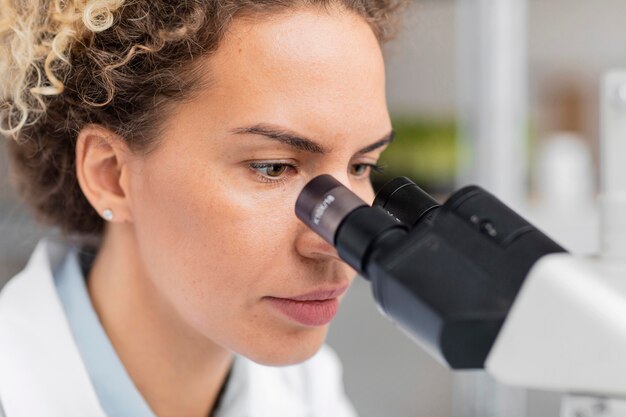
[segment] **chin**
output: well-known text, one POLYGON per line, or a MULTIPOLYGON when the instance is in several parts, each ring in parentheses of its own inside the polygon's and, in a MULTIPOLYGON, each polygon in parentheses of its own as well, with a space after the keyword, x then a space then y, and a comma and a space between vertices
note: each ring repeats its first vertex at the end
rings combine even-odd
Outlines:
POLYGON ((242 352, 243 356, 259 364, 269 366, 287 366, 297 364, 305 361, 315 355, 321 347, 324 342, 328 327, 327 325, 320 328, 308 329, 305 331, 301 331, 271 340, 266 340, 261 347, 259 344, 252 346, 249 352, 242 352))

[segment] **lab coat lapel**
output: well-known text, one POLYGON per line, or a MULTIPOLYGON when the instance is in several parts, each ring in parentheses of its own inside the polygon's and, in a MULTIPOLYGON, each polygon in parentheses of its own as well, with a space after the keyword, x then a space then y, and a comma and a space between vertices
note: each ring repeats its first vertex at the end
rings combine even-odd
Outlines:
POLYGON ((313 416, 303 396, 304 389, 302 380, 297 373, 297 369, 282 368, 259 365, 243 357, 236 357, 230 380, 217 417, 275 417, 279 416, 290 417, 308 417, 313 416))
POLYGON ((54 285, 52 272, 66 255, 66 247, 44 239, 37 247, 25 270, 7 284, 0 295, 0 396, 7 417, 36 416, 58 417, 77 416, 105 417, 73 339, 54 285))
POLYGON ((249 380, 251 384, 251 403, 254 404, 255 409, 250 415, 254 417, 273 417, 278 416, 301 417, 306 417, 311 416, 311 412, 303 397, 304 387, 301 386, 304 381, 296 375, 297 371, 293 369, 261 366, 247 361, 249 366, 249 380))

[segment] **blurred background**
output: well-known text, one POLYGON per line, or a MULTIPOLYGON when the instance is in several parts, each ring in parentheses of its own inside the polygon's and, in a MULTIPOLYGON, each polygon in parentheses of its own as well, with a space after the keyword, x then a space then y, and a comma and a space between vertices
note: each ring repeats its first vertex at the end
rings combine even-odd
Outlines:
MULTIPOLYGON (((592 253, 597 249, 595 200, 598 184, 599 92, 601 77, 608 69, 626 67, 626 1, 620 0, 415 0, 398 39, 386 48, 389 105, 398 139, 382 157, 386 170, 372 179, 377 187, 393 176, 406 175, 442 201, 456 187, 472 182, 482 185, 518 210, 575 253, 592 253)), ((435 361, 378 313, 366 281, 357 279, 330 331, 329 342, 342 358, 346 389, 362 417, 387 416, 405 417, 523 416, 542 417, 559 416, 560 394, 511 388, 498 384, 480 372, 452 373, 435 361)), ((55 233, 37 226, 11 190, 4 157, 0 153, 0 286, 23 266, 36 241, 45 233, 55 233)))

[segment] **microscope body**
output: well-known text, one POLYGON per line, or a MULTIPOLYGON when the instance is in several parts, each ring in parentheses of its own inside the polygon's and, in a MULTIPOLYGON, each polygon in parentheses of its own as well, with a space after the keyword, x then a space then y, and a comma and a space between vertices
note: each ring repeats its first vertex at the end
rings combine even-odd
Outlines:
MULTIPOLYGON (((371 241, 371 250, 361 257, 360 264, 355 265, 372 284, 374 296, 380 309, 435 356, 440 358, 453 369, 475 369, 482 368, 527 274, 536 261, 547 254, 563 252, 562 248, 489 193, 478 187, 473 186, 461 189, 426 219, 421 219, 408 231, 400 227, 392 228, 371 241)), ((338 253, 346 258, 356 250, 345 243, 354 241, 354 228, 360 228, 363 222, 349 220, 351 216, 371 217, 371 210, 385 210, 382 206, 358 209, 348 216, 337 232, 336 238, 338 253)))
POLYGON ((614 416, 626 414, 626 393, 626 193, 626 166, 623 162, 626 148, 626 71, 614 71, 606 75, 602 90, 601 190, 600 199, 600 253, 593 257, 572 256, 495 198, 477 187, 462 188, 441 206, 415 185, 403 179, 391 181, 390 193, 380 190, 372 208, 330 176, 318 176, 306 186, 296 201, 296 216, 336 248, 341 258, 372 283, 374 296, 380 309, 404 331, 444 363, 455 369, 484 368, 501 382, 513 385, 569 393, 561 415, 580 415, 580 406, 600 402, 614 416))
POLYGON ((514 385, 584 394, 626 396, 626 311, 626 268, 624 263, 603 258, 582 258, 573 256, 489 193, 476 186, 464 188, 455 193, 441 206, 408 179, 401 177, 384 186, 371 208, 330 176, 319 176, 306 186, 296 206, 297 216, 335 246, 341 258, 371 282, 375 300, 381 311, 435 357, 452 369, 485 369, 502 382, 514 385))

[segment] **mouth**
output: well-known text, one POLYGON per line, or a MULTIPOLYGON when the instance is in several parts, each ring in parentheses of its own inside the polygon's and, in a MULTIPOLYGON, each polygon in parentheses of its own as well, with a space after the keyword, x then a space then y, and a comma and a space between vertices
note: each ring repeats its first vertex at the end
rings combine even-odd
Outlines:
POLYGON ((302 325, 312 327, 322 326, 328 324, 335 316, 338 310, 339 304, 338 298, 347 290, 347 286, 317 290, 303 294, 284 298, 278 297, 265 297, 275 309, 288 318, 302 325))

